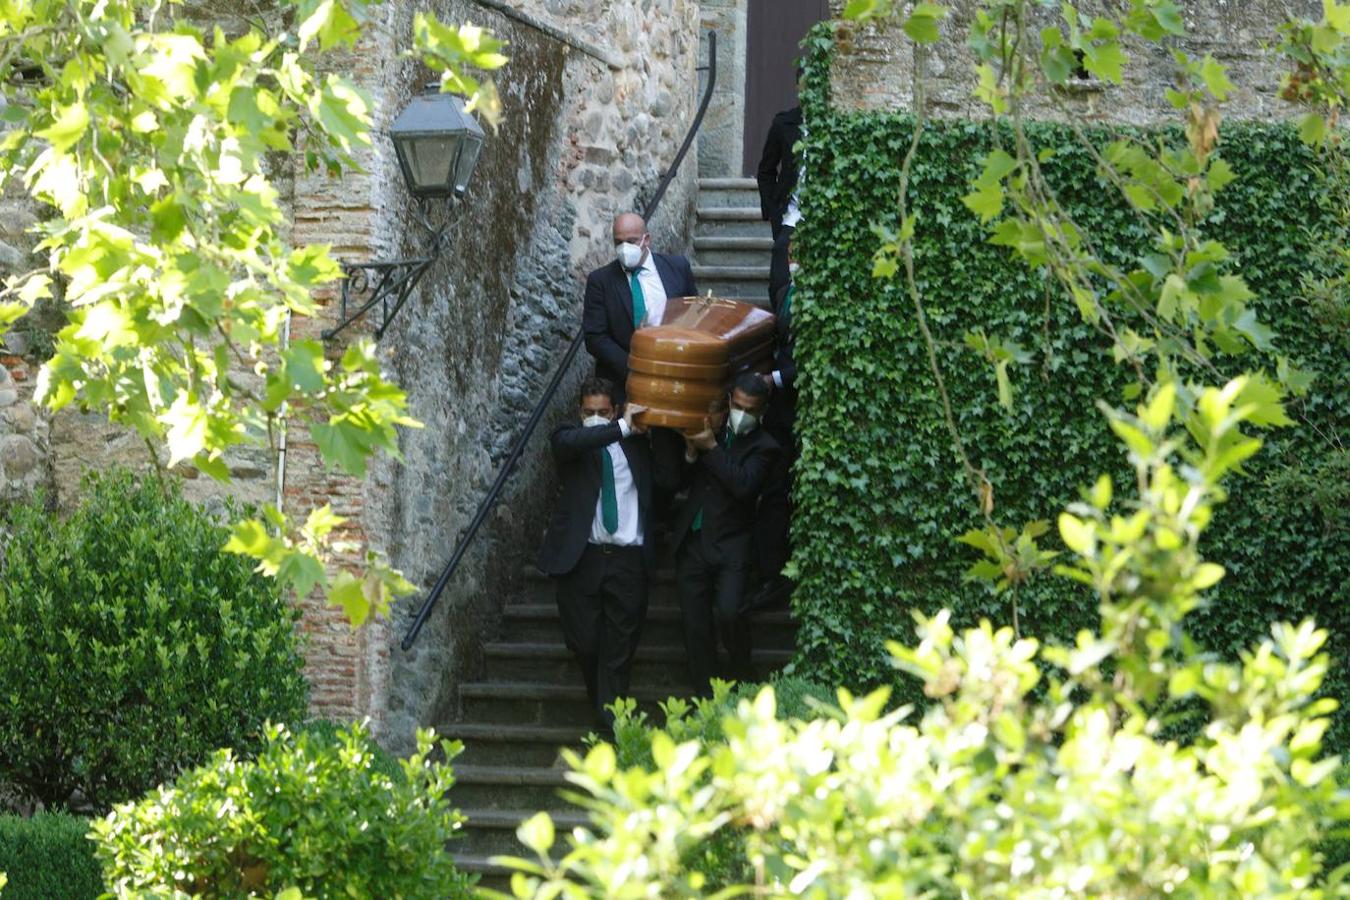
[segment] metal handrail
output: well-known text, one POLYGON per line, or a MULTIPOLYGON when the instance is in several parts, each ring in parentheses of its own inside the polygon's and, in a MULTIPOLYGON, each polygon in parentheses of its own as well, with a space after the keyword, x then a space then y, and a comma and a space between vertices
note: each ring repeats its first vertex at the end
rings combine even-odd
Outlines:
MULTIPOLYGON (((552 403, 557 391, 584 343, 584 330, 579 329, 544 393, 536 405, 487 494, 480 503, 467 529, 458 541, 450 559, 420 607, 400 646, 405 651, 410 649, 489 513, 497 501, 508 479, 540 421, 552 403)), ((643 221, 650 222, 692 144, 710 103, 716 79, 717 33, 711 30, 708 34, 709 61, 707 65, 696 68, 708 74, 707 85, 692 123, 670 167, 664 175, 651 199, 643 210, 643 221)))

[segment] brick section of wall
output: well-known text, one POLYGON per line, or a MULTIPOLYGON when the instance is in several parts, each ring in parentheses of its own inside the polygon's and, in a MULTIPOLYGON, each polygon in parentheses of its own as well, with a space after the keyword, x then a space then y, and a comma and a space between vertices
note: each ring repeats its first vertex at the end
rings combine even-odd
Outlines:
MULTIPOLYGON (((297 169, 294 175, 292 241, 297 246, 326 242, 338 259, 357 260, 382 256, 389 243, 380 192, 386 188, 381 176, 388 152, 379 135, 388 126, 387 70, 396 53, 387 7, 377 7, 373 19, 357 49, 331 59, 330 67, 349 78, 369 95, 375 125, 374 145, 353 155, 364 172, 347 172, 339 180, 297 169)), ((387 624, 378 620, 354 630, 341 608, 328 606, 319 591, 301 601, 301 627, 307 641, 307 673, 311 686, 311 714, 317 718, 348 720, 369 717, 377 735, 382 725, 381 686, 387 666, 387 624)), ((371 543, 366 512, 366 480, 326 466, 304 423, 293 420, 288 425, 284 509, 294 521, 303 521, 310 511, 326 504, 348 521, 336 531, 336 539, 354 544, 353 553, 336 556, 329 564, 330 577, 343 568, 358 570, 371 543)), ((290 340, 322 340, 321 332, 338 322, 338 289, 335 284, 316 294, 324 312, 312 318, 293 317, 290 340)), ((350 342, 371 334, 373 323, 363 319, 326 345, 327 357, 336 363, 350 342)))

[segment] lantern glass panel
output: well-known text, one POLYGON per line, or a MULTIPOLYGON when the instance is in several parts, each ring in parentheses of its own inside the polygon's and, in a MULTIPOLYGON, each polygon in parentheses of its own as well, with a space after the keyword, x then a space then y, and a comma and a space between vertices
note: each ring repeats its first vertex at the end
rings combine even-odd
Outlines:
POLYGON ((456 193, 462 195, 466 191, 467 185, 474 171, 483 143, 483 139, 481 133, 476 134, 471 131, 465 133, 461 142, 459 157, 456 163, 454 177, 454 187, 456 193))
POLYGON ((413 183, 411 187, 414 192, 433 190, 444 191, 449 184, 457 148, 460 142, 460 135, 446 136, 421 136, 404 138, 402 144, 405 150, 409 172, 413 183))

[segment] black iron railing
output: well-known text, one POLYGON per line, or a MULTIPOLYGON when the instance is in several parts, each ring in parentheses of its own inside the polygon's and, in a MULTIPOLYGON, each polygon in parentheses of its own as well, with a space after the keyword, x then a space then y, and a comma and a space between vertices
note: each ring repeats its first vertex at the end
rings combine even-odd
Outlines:
MULTIPOLYGON (((541 420, 551 405, 557 391, 584 343, 584 333, 580 328, 513 446, 488 492, 480 503, 467 529, 459 539, 448 562, 417 612, 401 644, 403 650, 409 650, 493 507, 541 420)), ((707 73, 706 86, 694 118, 674 159, 642 213, 644 221, 650 222, 693 142, 710 102, 716 79, 717 35, 711 30, 708 35, 708 64, 697 69, 707 73)))

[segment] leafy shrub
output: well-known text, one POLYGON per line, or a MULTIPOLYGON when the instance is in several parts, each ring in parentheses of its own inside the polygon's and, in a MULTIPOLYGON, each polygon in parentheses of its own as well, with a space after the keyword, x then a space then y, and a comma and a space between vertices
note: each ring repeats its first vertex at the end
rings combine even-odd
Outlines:
POLYGON ((171 488, 167 493, 123 470, 87 478, 79 507, 66 519, 53 518, 37 501, 11 509, 0 581, 0 778, 53 809, 69 802, 76 793, 97 810, 139 794, 226 745, 244 754, 260 744, 264 721, 297 721, 304 713, 307 695, 295 626, 296 614, 280 596, 275 583, 252 572, 250 562, 222 551, 228 532, 171 488))
MULTIPOLYGON (((655 766, 654 741, 695 742, 705 753, 727 742, 723 721, 735 711, 742 700, 754 698, 765 685, 751 683, 737 684, 714 679, 712 698, 671 698, 660 704, 663 722, 658 727, 626 697, 616 704, 613 745, 618 767, 651 771, 655 766)), ((746 860, 745 848, 747 833, 744 828, 727 828, 720 831, 690 851, 686 864, 690 871, 700 873, 710 885, 730 884, 750 878, 752 873, 746 860)), ((778 699, 775 715, 784 720, 814 718, 820 709, 829 707, 834 698, 834 690, 802 678, 780 674, 773 677, 768 685, 778 699)))
MULTIPOLYGON (((445 845, 461 827, 462 818, 445 799, 454 777, 448 764, 431 761, 432 734, 419 733, 417 752, 402 764, 403 779, 394 779, 376 768, 376 748, 364 726, 358 724, 336 733, 336 742, 304 731, 294 735, 282 726, 269 727, 265 746, 254 760, 243 761, 230 750, 220 750, 208 764, 182 775, 176 783, 156 789, 140 801, 122 805, 92 826, 106 881, 117 897, 165 896, 177 891, 206 898, 270 896, 283 889, 298 888, 306 897, 419 898, 467 896, 471 880, 455 868, 445 845)), ((459 743, 441 743, 447 760, 461 751, 459 743)))
MULTIPOLYGON (((624 767, 652 765, 652 737, 663 732, 677 741, 695 740, 705 746, 725 742, 722 723, 725 716, 736 709, 740 700, 755 697, 763 685, 751 683, 738 684, 714 679, 712 697, 688 699, 673 697, 659 704, 664 722, 659 726, 650 722, 646 713, 637 709, 635 702, 627 698, 621 699, 615 707, 614 744, 619 764, 624 767)), ((782 719, 813 718, 819 707, 827 706, 834 701, 834 690, 803 678, 779 674, 769 681, 778 699, 777 713, 782 719)))
MULTIPOLYGON (((350 725, 326 720, 316 720, 306 723, 300 730, 312 740, 318 742, 320 746, 329 745, 340 748, 346 741, 350 725)), ((393 756, 377 743, 371 742, 369 747, 372 757, 371 767, 374 772, 388 777, 396 782, 402 782, 405 778, 401 761, 393 756)))
MULTIPOLYGON (((803 107, 808 128, 796 255, 802 266, 793 307, 801 396, 797 421, 804 452, 797 465, 794 525, 799 672, 817 680, 856 688, 891 684, 898 702, 925 702, 916 682, 898 680, 886 662, 885 641, 909 629, 909 611, 950 609, 955 628, 1012 620, 1008 596, 962 583, 962 575, 980 556, 952 539, 984 524, 951 447, 921 334, 902 279, 874 279, 875 224, 898 232, 897 187, 914 120, 902 113, 849 111, 832 106, 828 95, 830 38, 824 29, 811 35, 803 107)), ((1350 356, 1303 300, 1305 276, 1339 274, 1340 256, 1315 253, 1343 227, 1317 159, 1291 127, 1224 121, 1218 153, 1238 176, 1217 195, 1210 222, 1256 295, 1248 304, 1274 330, 1273 345, 1293 364, 1319 373, 1311 393, 1289 412, 1301 422, 1268 437, 1266 452, 1249 462, 1220 523, 1206 534, 1206 552, 1226 562, 1229 575, 1187 625, 1201 645, 1230 660, 1267 634, 1270 621, 1314 617, 1332 636, 1333 647, 1350 642, 1350 604, 1345 604, 1345 573, 1350 570, 1350 529, 1335 502, 1345 467, 1327 466, 1350 421, 1350 356), (1300 462, 1307 467, 1300 489, 1278 474, 1300 462)), ((1127 463, 1100 425, 1096 401, 1119 397, 1133 376, 1111 358, 1111 343, 1083 321, 1071 302, 1049 302, 1041 275, 989 240, 988 230, 962 202, 992 141, 986 122, 929 120, 914 164, 908 196, 916 222, 915 266, 953 406, 969 451, 994 484, 995 517, 1008 524, 1044 519, 1107 468, 1117 488, 1131 483, 1127 463), (1031 360, 1010 367, 1016 390, 1011 412, 999 406, 994 373, 961 339, 978 328, 1019 344, 1031 360)), ((1027 123, 1031 146, 1056 150, 1041 166, 1061 202, 1095 246, 1128 271, 1151 236, 1115 190, 1100 179, 1093 161, 1067 125, 1027 123)), ((1079 584, 1038 577, 1018 589, 1022 632, 1065 640, 1094 624, 1095 603, 1079 584)), ((1324 688, 1331 696, 1350 699, 1350 666, 1332 670, 1324 688)), ((1350 743, 1350 721, 1343 703, 1328 740, 1337 749, 1350 743)), ((1218 369, 1235 375, 1234 359, 1217 355, 1218 369)), ((1120 309, 1116 327, 1135 326, 1128 310, 1120 309)), ((1104 143, 1110 132, 1086 130, 1104 143)))
POLYGON ((39 813, 29 818, 0 814, 0 872, 6 872, 9 879, 3 895, 6 900, 91 900, 100 896, 104 890, 100 867, 95 857, 93 843, 88 839, 89 823, 87 819, 64 814, 39 813))
POLYGON ((1342 871, 1328 872, 1317 847, 1350 813, 1350 799, 1335 782, 1340 760, 1322 756, 1320 745, 1336 701, 1315 697, 1328 668, 1327 634, 1310 623, 1276 626, 1238 662, 1220 662, 1186 638, 1182 624, 1225 571, 1200 553, 1201 538, 1224 494, 1218 482, 1261 444, 1242 430, 1277 411, 1257 382, 1245 378, 1198 394, 1194 408, 1179 412, 1174 384, 1163 385, 1133 414, 1111 410, 1112 425, 1129 436, 1139 496, 1115 501, 1107 478, 1059 516, 1060 535, 1070 549, 1060 573, 1091 588, 1099 603, 1099 624, 1065 644, 1047 646, 986 622, 958 634, 946 612, 918 618, 918 646, 890 645, 890 662, 916 678, 931 703, 916 723, 908 706, 890 712, 887 687, 857 700, 841 689, 839 709, 812 721, 779 718, 771 686, 722 720, 725 743, 680 742, 664 730, 653 735, 651 765, 624 768, 608 743, 566 757, 595 827, 575 832, 563 857, 550 856, 556 831, 545 813, 522 825, 517 834, 539 857, 516 862, 515 896, 702 896, 723 887, 729 896, 891 897, 1250 896, 1315 898, 1350 894, 1342 871), (746 873, 728 884, 710 879, 705 851, 732 832, 744 844, 723 872, 746 873), (1160 736, 1180 705, 1200 705, 1206 722, 1188 742, 1160 736))

